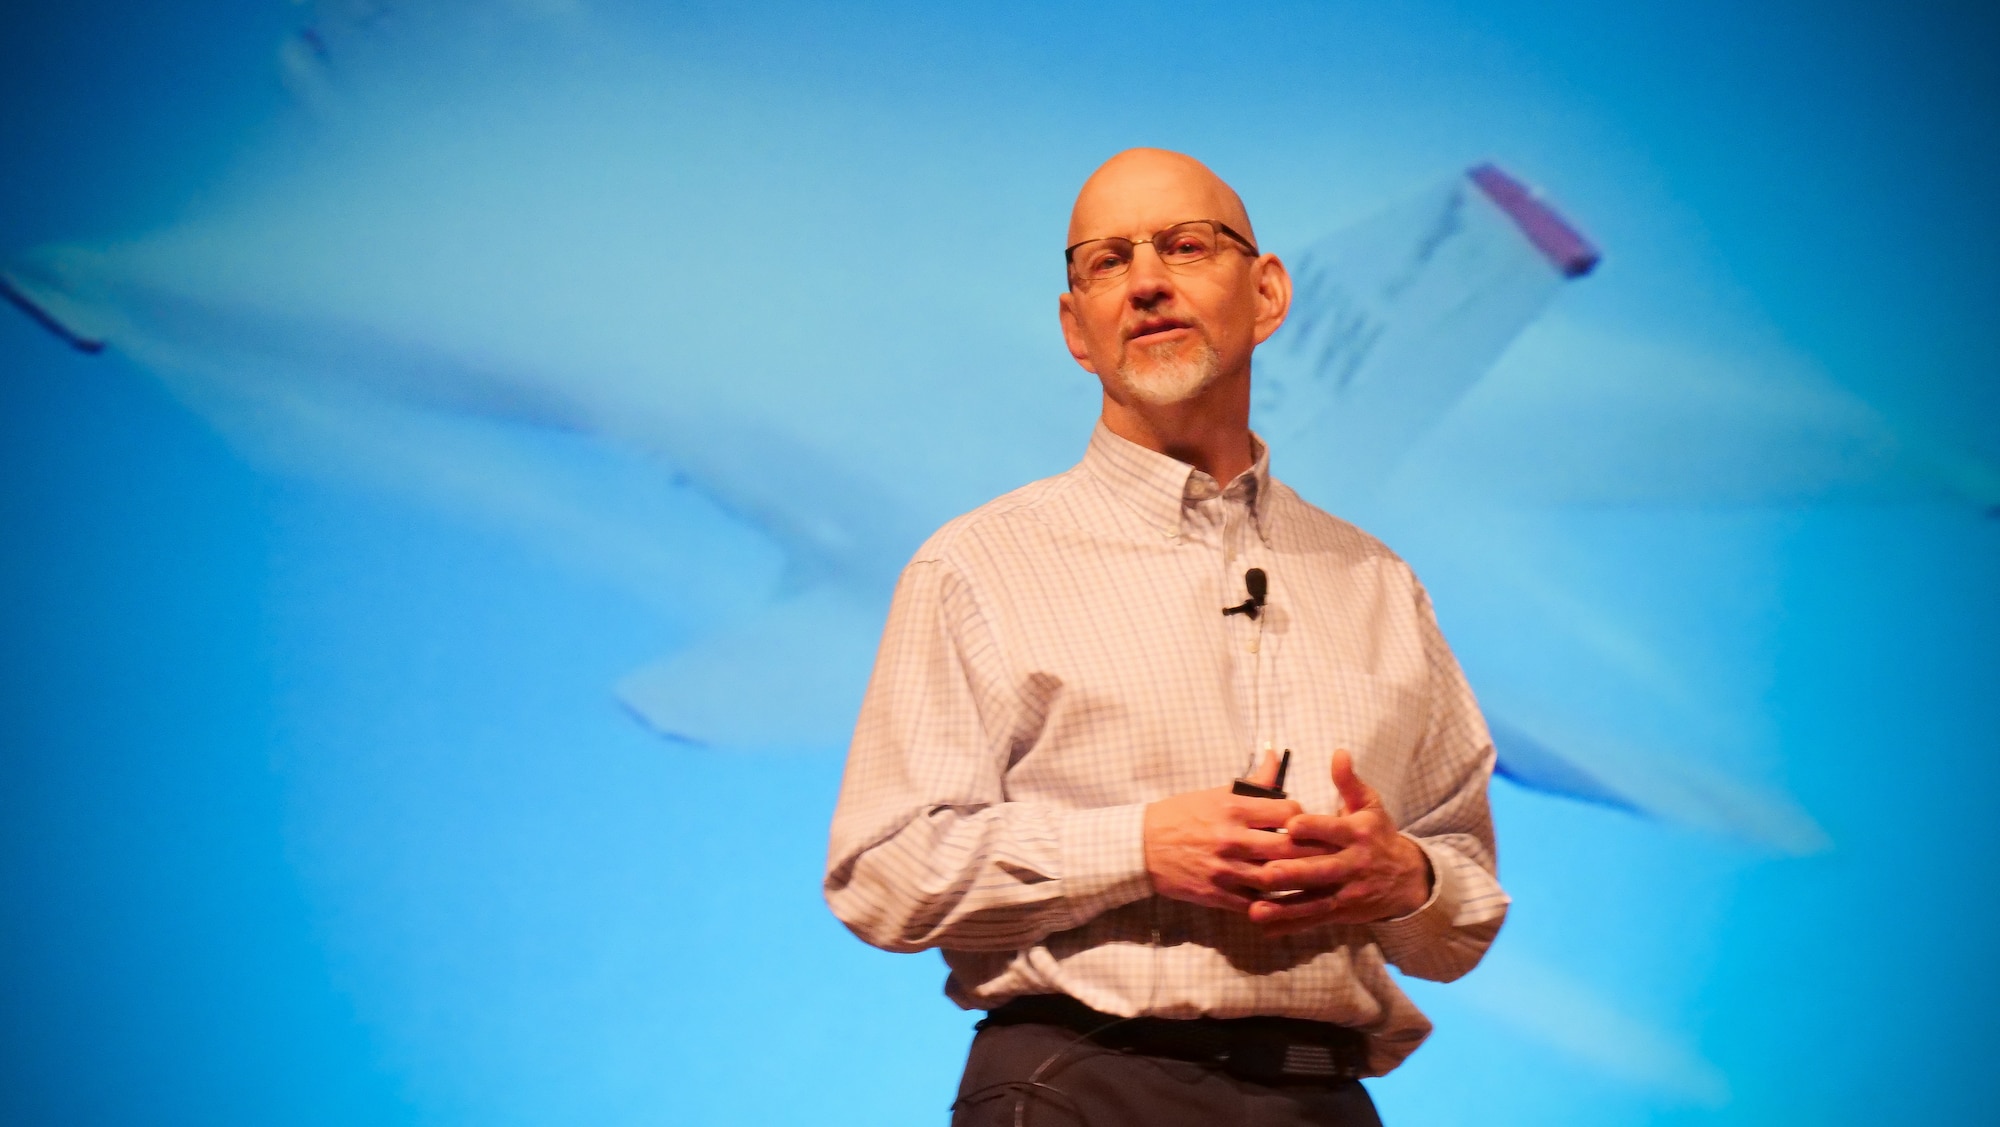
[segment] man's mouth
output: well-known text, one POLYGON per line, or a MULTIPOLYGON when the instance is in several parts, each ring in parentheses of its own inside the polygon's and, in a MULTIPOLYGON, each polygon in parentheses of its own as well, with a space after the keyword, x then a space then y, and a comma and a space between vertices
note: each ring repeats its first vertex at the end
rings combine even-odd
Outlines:
POLYGON ((1143 345, 1174 331, 1192 329, 1193 323, 1179 319, 1162 317, 1153 317, 1140 322, 1130 333, 1127 338, 1130 342, 1143 345))

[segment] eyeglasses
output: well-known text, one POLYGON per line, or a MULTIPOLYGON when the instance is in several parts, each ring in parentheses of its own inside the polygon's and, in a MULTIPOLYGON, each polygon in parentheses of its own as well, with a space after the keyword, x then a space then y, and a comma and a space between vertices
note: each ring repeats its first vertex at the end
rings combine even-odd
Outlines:
MULTIPOLYGON (((1254 258, 1259 252, 1252 242, 1223 223, 1212 220, 1193 220, 1174 224, 1155 233, 1148 239, 1165 265, 1178 268, 1208 259, 1224 247, 1224 237, 1233 240, 1254 258)), ((1065 249, 1065 257, 1073 287, 1083 289, 1122 276, 1131 265, 1137 244, 1119 236, 1081 241, 1065 249)))

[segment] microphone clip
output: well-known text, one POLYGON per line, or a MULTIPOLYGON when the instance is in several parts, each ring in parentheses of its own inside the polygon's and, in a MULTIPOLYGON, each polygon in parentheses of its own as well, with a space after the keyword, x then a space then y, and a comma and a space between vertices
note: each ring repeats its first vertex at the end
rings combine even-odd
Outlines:
POLYGON ((1249 568, 1244 575, 1248 598, 1241 604, 1223 609, 1222 613, 1226 616, 1241 614, 1247 615, 1253 621, 1258 619, 1265 604, 1268 591, 1268 580, 1265 572, 1260 568, 1249 568))

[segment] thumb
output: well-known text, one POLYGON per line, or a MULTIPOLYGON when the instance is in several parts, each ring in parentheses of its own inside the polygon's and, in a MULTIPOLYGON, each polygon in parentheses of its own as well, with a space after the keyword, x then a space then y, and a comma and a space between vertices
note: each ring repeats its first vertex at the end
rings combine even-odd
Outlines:
POLYGON ((1373 805, 1379 805, 1379 799, 1375 792, 1354 773, 1351 754, 1344 749, 1337 749, 1332 756, 1332 781, 1341 798, 1345 813, 1351 814, 1373 805))

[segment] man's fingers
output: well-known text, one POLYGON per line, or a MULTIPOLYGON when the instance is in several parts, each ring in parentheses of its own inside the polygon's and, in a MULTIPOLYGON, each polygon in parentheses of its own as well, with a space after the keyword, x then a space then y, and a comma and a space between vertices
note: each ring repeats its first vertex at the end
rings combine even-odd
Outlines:
POLYGON ((1380 801, 1375 792, 1354 773, 1351 754, 1344 749, 1337 749, 1332 756, 1332 781, 1342 800, 1346 813, 1354 813, 1373 805, 1379 805, 1380 801))
POLYGON ((1257 902, 1251 897, 1224 889, 1220 888, 1196 901, 1201 906, 1248 914, 1257 902))
POLYGON ((1241 825, 1264 830, 1274 830, 1284 826, 1304 811, 1297 801, 1289 799, 1269 799, 1238 796, 1230 796, 1230 813, 1241 825))
POLYGON ((1364 924, 1371 921, 1366 914, 1353 910, 1335 908, 1313 917, 1258 924, 1263 935, 1270 938, 1277 938, 1301 933, 1325 926, 1336 925, 1364 924))
POLYGON ((1260 899, 1249 905, 1247 913, 1251 921, 1265 927, 1298 925, 1302 928, 1329 923, 1365 923, 1380 917, 1376 899, 1366 890, 1351 885, 1338 889, 1307 893, 1276 899, 1260 899))
POLYGON ((1319 910, 1309 914, 1287 917, 1281 917, 1270 914, 1277 910, 1277 906, 1269 902, 1261 901, 1251 905, 1248 911, 1249 918, 1269 938, 1299 933, 1335 921, 1331 919, 1332 911, 1322 904, 1319 910))
POLYGON ((1358 823, 1354 818, 1346 816, 1300 814, 1283 824, 1287 834, 1297 840, 1341 848, 1351 845, 1367 836, 1367 827, 1358 823))
POLYGON ((1294 838, 1287 834, 1260 829, 1247 829, 1224 840, 1218 851, 1218 855, 1232 859, 1265 862, 1329 855, 1333 851, 1332 847, 1313 841, 1294 838))
POLYGON ((1222 861, 1210 875, 1209 882, 1212 892, 1204 899, 1207 906, 1228 909, 1246 913, 1256 901, 1260 891, 1255 884, 1261 866, 1249 863, 1222 861))
POLYGON ((1366 860, 1350 850, 1321 856, 1293 859, 1275 860, 1258 867, 1255 887, 1267 892, 1279 892, 1333 890, 1352 880, 1365 868, 1366 860))
POLYGON ((1272 924, 1308 920, 1317 921, 1339 907, 1334 889, 1315 892, 1305 892, 1276 899, 1268 898, 1257 899, 1248 906, 1246 913, 1252 922, 1264 926, 1272 924))

